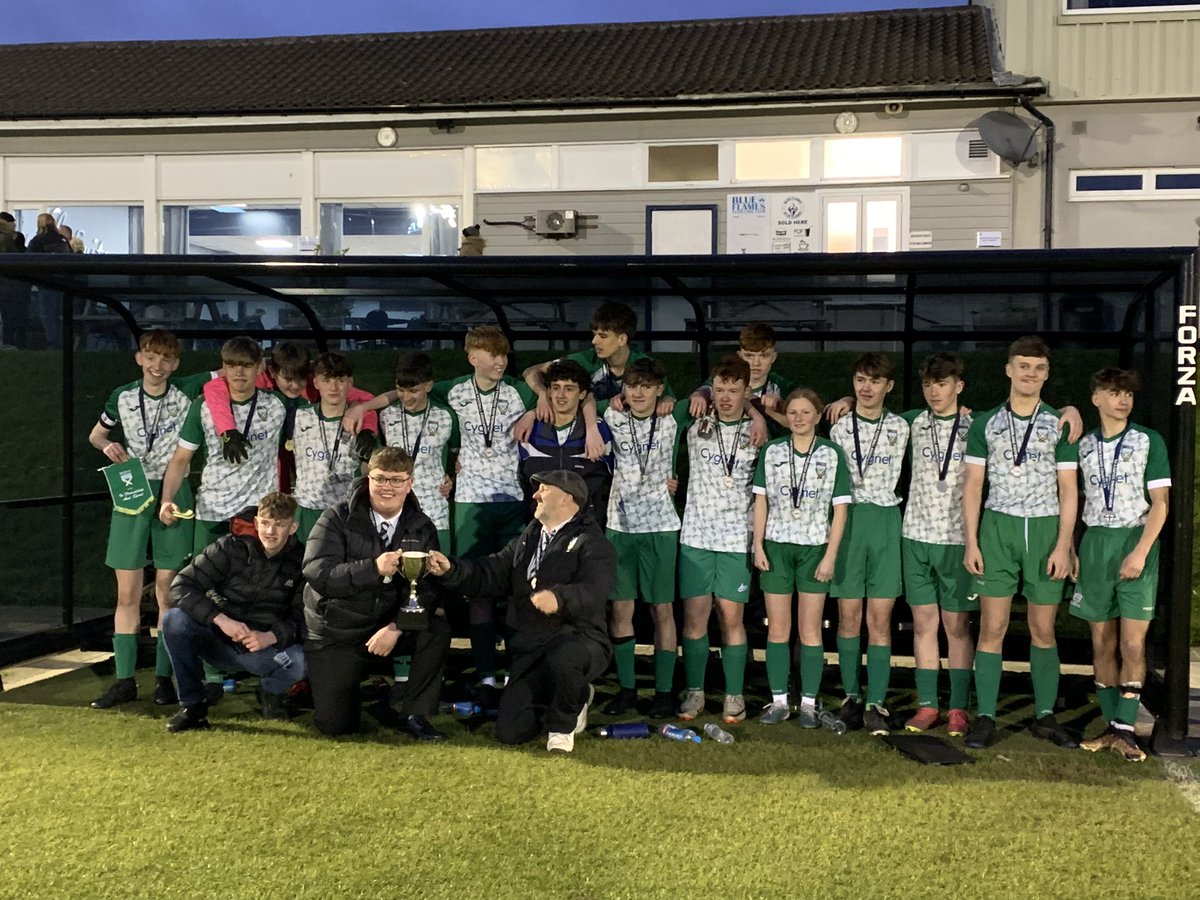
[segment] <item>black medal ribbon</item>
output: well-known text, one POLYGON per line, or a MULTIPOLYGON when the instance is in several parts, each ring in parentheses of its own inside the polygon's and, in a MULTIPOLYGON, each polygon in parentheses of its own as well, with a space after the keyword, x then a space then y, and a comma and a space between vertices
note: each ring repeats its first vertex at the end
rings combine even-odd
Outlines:
POLYGON ((431 410, 431 406, 427 405, 420 424, 411 452, 408 448, 408 433, 407 422, 408 414, 406 410, 401 409, 401 423, 403 447, 410 455, 415 467, 422 439, 431 410))
POLYGON ((1019 450, 1016 443, 1015 434, 1016 429, 1015 416, 1011 406, 1011 402, 1006 402, 1005 407, 1008 416, 1009 428, 1009 441, 1013 456, 1013 466, 1018 467, 1023 465, 1031 435, 1040 409, 1040 405, 1034 410, 1029 419, 1019 450))
POLYGON ((500 382, 493 389, 493 399, 490 420, 485 420, 482 397, 482 393, 476 381, 472 379, 480 422, 484 429, 484 440, 485 448, 490 450, 492 446, 492 432, 497 412, 500 389, 500 382))
MULTIPOLYGON (((939 483, 946 483, 949 466, 955 440, 961 425, 961 414, 956 412, 954 421, 950 434, 945 457, 940 465, 939 474, 939 483)), ((940 442, 938 434, 937 419, 936 415, 930 410, 931 429, 933 437, 935 452, 940 451, 940 442)))
POLYGON ((1114 448, 1111 470, 1106 474, 1103 449, 1104 445, 1102 431, 1097 430, 1097 460, 1099 467, 1099 478, 1104 498, 1105 511, 1110 517, 1115 515, 1113 511, 1116 497, 1116 479, 1123 442, 1130 429, 1128 423, 1121 433, 1114 448))
POLYGON ((803 499, 803 490, 810 464, 815 448, 815 435, 810 442, 808 451, 805 455, 805 460, 798 484, 796 478, 795 456, 798 451, 793 445, 789 454, 791 498, 793 509, 798 509, 803 499))
POLYGON ((631 409, 628 414, 629 425, 635 457, 642 475, 644 477, 648 468, 652 444, 654 439, 658 418, 653 412, 650 417, 651 422, 644 459, 640 449, 640 442, 637 435, 636 420, 631 409))
POLYGON ((167 390, 159 397, 153 427, 149 423, 146 411, 146 402, 147 394, 143 387, 139 385, 139 410, 141 420, 146 437, 146 455, 150 454, 157 436, 163 410, 170 388, 169 384, 167 390))
POLYGON ((249 441, 249 436, 257 406, 259 395, 257 387, 250 402, 249 409, 245 424, 241 430, 243 438, 249 441))
POLYGON ((338 426, 332 451, 330 449, 327 435, 325 427, 325 420, 321 415, 319 405, 317 408, 317 418, 327 462, 327 471, 332 472, 334 468, 336 454, 337 454, 344 432, 340 416, 338 420, 338 426))
MULTIPOLYGON (((869 461, 864 464, 864 460, 861 450, 858 413, 852 411, 852 428, 855 447, 856 459, 860 482, 865 479, 865 469, 869 467, 869 461)), ((886 416, 886 412, 881 412, 879 421, 867 455, 868 460, 874 457, 886 416)))
POLYGON ((719 449, 723 461, 722 465, 726 473, 726 477, 732 479, 740 437, 745 418, 744 414, 737 422, 737 428, 734 434, 731 451, 727 457, 719 418, 716 424, 715 431, 719 449))

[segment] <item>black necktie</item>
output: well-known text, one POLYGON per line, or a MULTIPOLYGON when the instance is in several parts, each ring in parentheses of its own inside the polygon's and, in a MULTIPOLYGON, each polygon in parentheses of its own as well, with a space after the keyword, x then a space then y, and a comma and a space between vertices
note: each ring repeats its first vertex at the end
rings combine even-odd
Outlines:
POLYGON ((379 536, 386 549, 389 543, 389 526, 387 522, 381 520, 379 524, 379 536))

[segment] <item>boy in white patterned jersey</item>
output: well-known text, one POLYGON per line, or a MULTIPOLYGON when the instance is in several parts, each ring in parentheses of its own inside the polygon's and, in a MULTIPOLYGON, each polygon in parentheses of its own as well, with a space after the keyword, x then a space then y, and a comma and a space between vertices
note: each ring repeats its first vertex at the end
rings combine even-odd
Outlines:
POLYGON ((947 636, 950 692, 947 731, 951 736, 964 736, 969 725, 968 708, 974 652, 969 618, 980 606, 963 563, 964 529, 962 510, 963 461, 972 417, 958 403, 964 386, 962 357, 942 352, 923 359, 918 371, 926 406, 903 414, 910 427, 909 458, 911 477, 902 529, 902 564, 905 596, 913 615, 915 671, 918 709, 905 725, 907 731, 924 732, 938 725, 939 617, 947 636))
MULTIPOLYGON (((768 426, 773 437, 789 433, 789 425, 783 407, 783 400, 795 387, 789 380, 773 371, 772 367, 778 356, 774 329, 766 323, 750 323, 740 331, 737 355, 750 365, 751 379, 749 392, 751 405, 758 414, 770 419, 768 426)), ((691 394, 690 411, 695 418, 709 413, 711 405, 711 379, 691 394)))
POLYGON ((424 352, 404 352, 399 355, 394 374, 395 389, 399 399, 379 413, 381 437, 385 446, 400 446, 413 458, 414 493, 423 511, 433 522, 438 533, 439 546, 445 555, 451 551, 450 496, 453 490, 451 454, 456 453, 459 442, 459 428, 457 416, 447 405, 430 400, 429 394, 433 387, 433 367, 431 358, 424 352))
MULTIPOLYGON (((122 463, 133 457, 140 460, 153 495, 160 495, 164 470, 171 458, 190 405, 211 375, 207 373, 182 379, 172 377, 180 364, 180 344, 169 331, 153 330, 141 334, 135 359, 142 371, 142 379, 113 390, 88 441, 112 463, 122 463), (111 430, 120 427, 125 445, 110 439, 111 430)), ((113 511, 105 563, 116 572, 117 590, 113 640, 116 681, 91 707, 106 708, 137 699, 135 673, 141 600, 148 545, 152 548, 159 621, 169 606, 170 583, 192 554, 192 523, 186 520, 169 529, 159 521, 154 503, 134 515, 113 511)), ((155 702, 161 706, 176 703, 170 663, 160 630, 157 645, 155 702)), ((190 507, 190 486, 185 499, 190 507)))
POLYGON ((603 402, 599 409, 613 436, 615 466, 608 504, 606 535, 620 560, 613 589, 610 631, 619 683, 618 693, 604 709, 606 714, 620 716, 632 709, 636 703, 634 609, 638 595, 649 605, 654 625, 654 649, 655 693, 648 713, 651 718, 669 718, 674 712, 672 691, 677 652, 677 638, 673 607, 680 522, 674 503, 674 473, 679 444, 687 425, 682 404, 676 407, 672 415, 659 416, 655 409, 664 389, 665 375, 662 365, 647 356, 630 363, 624 373, 625 411, 616 411, 603 402))
MULTIPOLYGON (((536 397, 523 382, 505 374, 511 347, 507 338, 497 327, 485 325, 474 328, 466 335, 465 348, 474 374, 434 384, 430 396, 453 409, 460 426, 459 474, 456 481, 453 520, 455 552, 462 558, 477 558, 495 553, 523 531, 527 515, 518 470, 519 450, 512 428, 525 412, 536 405, 536 397)), ((474 663, 481 688, 478 699, 485 708, 496 708, 494 598, 475 598, 470 601, 470 636, 474 663)))
POLYGON ((981 601, 981 622, 975 662, 975 683, 979 714, 964 737, 967 746, 978 750, 994 742, 996 709, 1002 668, 1001 652, 1018 583, 1027 602, 1027 615, 1031 641, 1030 668, 1035 704, 1034 734, 1064 748, 1076 748, 1076 742, 1056 720, 1052 711, 1058 695, 1060 666, 1055 634, 1055 620, 1063 592, 1063 579, 1070 573, 1073 531, 1077 512, 1077 450, 1061 432, 1058 412, 1041 401, 1041 390, 1049 376, 1049 347, 1038 337, 1023 337, 1010 344, 1005 372, 1011 381, 1008 402, 974 418, 968 437, 963 496, 965 539, 964 563, 981 601), (980 515, 985 475, 988 487, 986 506, 980 515))
POLYGON ((859 357, 853 368, 854 412, 836 421, 829 436, 845 452, 851 473, 853 499, 829 594, 839 599, 838 647, 839 661, 846 697, 839 715, 850 729, 864 726, 873 734, 886 734, 891 730, 890 716, 885 704, 891 669, 891 613, 902 587, 900 548, 901 519, 896 491, 909 435, 908 422, 884 408, 886 396, 894 388, 894 363, 883 353, 869 352, 859 357), (867 661, 868 680, 865 712, 860 697, 861 632, 865 597, 868 636, 867 661))
POLYGON ((1084 437, 1079 444, 1080 473, 1084 487, 1084 532, 1077 561, 1076 590, 1070 603, 1071 614, 1090 623, 1094 654, 1094 674, 1099 704, 1108 726, 1098 737, 1080 744, 1087 751, 1110 749, 1129 761, 1140 762, 1146 758, 1133 733, 1146 668, 1145 639, 1154 614, 1158 577, 1159 549, 1157 541, 1167 517, 1171 479, 1165 442, 1157 432, 1129 422, 1135 394, 1142 384, 1137 372, 1106 367, 1091 378, 1092 401, 1100 413, 1100 428, 1084 437))
POLYGON ((679 708, 680 718, 693 719, 704 710, 704 676, 709 650, 708 625, 715 600, 722 637, 722 663, 725 679, 724 720, 729 723, 742 721, 746 715, 743 691, 748 647, 743 618, 751 577, 749 559, 752 494, 751 487, 758 451, 750 442, 749 420, 744 411, 750 376, 748 363, 733 354, 722 359, 713 370, 713 401, 717 417, 710 431, 703 433, 698 421, 686 429, 689 464, 688 490, 680 537, 679 591, 684 600, 683 656, 686 690, 679 708))
POLYGON ((303 544, 322 513, 345 497, 351 483, 365 468, 353 445, 355 439, 342 426, 353 385, 353 363, 341 353, 324 353, 317 358, 313 371, 313 383, 319 398, 318 403, 301 402, 292 419, 290 434, 286 434, 295 462, 296 481, 293 495, 298 505, 295 517, 297 539, 303 544))
POLYGON ((851 500, 849 472, 841 447, 815 436, 823 405, 819 396, 810 389, 802 388, 791 391, 782 406, 790 424, 791 435, 769 442, 760 453, 754 481, 753 559, 760 572, 768 619, 766 666, 772 700, 760 717, 761 724, 778 724, 791 716, 788 698, 792 595, 796 592, 801 693, 800 724, 807 729, 819 727, 817 701, 824 664, 821 624, 828 582, 832 578, 851 500))
POLYGON ((169 527, 176 527, 180 494, 196 450, 204 446, 205 454, 200 486, 196 497, 194 551, 198 552, 230 530, 230 521, 234 515, 276 488, 277 460, 286 413, 283 402, 276 393, 257 388, 255 380, 262 366, 262 348, 246 335, 227 340, 221 350, 223 376, 228 384, 236 426, 249 447, 248 459, 240 463, 229 462, 222 455, 223 437, 216 429, 212 412, 206 399, 193 403, 180 433, 178 445, 165 473, 159 511, 159 519, 169 527))

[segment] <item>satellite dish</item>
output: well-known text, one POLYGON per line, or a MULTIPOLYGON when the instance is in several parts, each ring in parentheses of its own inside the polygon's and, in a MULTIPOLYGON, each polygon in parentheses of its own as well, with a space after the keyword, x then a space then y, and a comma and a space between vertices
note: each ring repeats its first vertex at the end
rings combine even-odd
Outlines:
POLYGON ((989 148, 1001 158, 1015 165, 1034 160, 1037 154, 1036 139, 1037 131, 1026 122, 1012 113, 1001 111, 995 111, 984 114, 979 120, 977 126, 983 140, 989 148))

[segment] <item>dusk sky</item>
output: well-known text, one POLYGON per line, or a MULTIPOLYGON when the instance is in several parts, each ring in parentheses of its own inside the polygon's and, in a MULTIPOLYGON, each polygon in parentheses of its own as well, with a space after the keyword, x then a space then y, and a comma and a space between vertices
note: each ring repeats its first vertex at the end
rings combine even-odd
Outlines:
POLYGON ((0 22, 0 43, 20 43, 258 37, 297 34, 392 32, 595 22, 638 21, 805 14, 886 9, 965 5, 967 0, 737 0, 662 0, 656 4, 638 0, 606 0, 602 2, 575 0, 459 0, 439 3, 408 0, 198 0, 61 0, 56 3, 10 2, 0 22))

